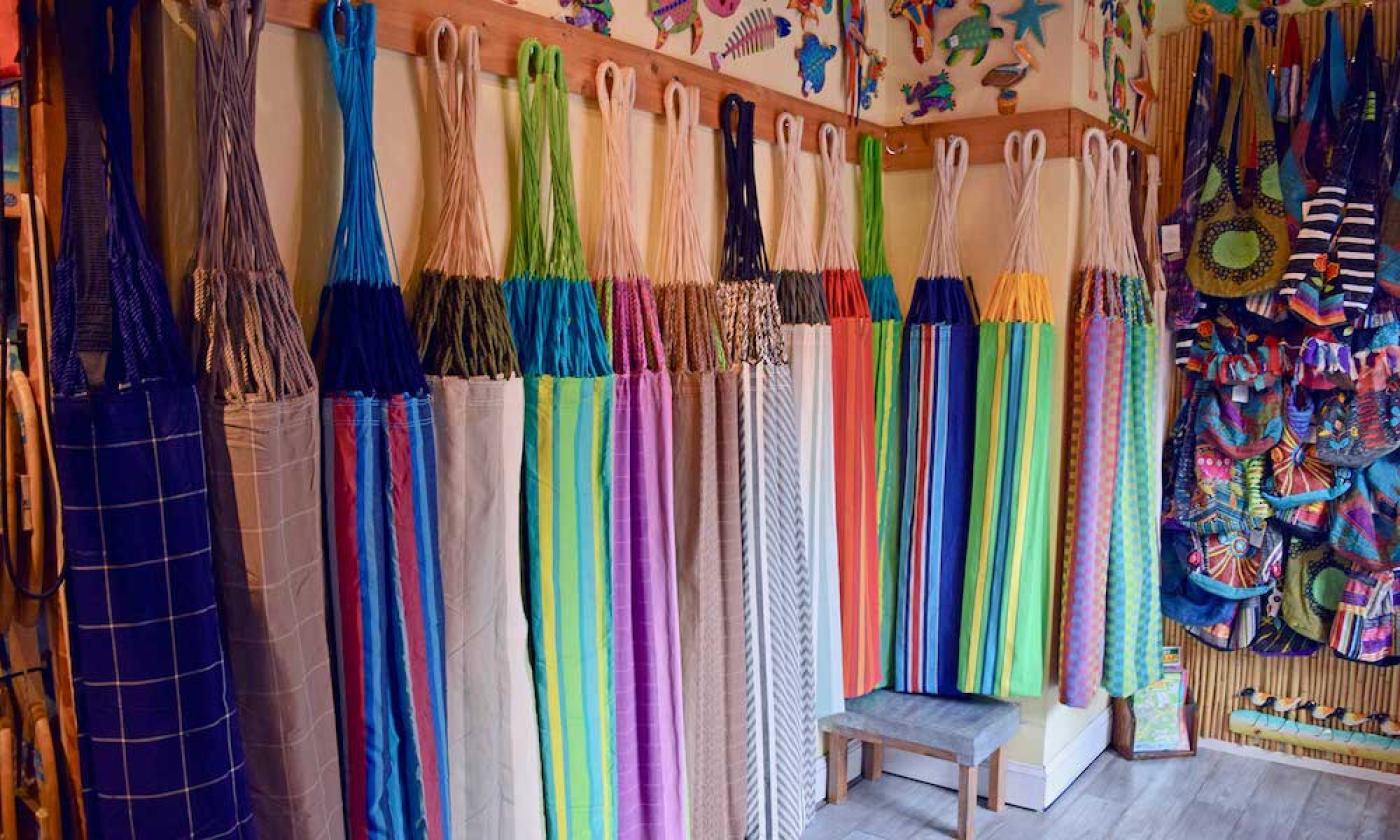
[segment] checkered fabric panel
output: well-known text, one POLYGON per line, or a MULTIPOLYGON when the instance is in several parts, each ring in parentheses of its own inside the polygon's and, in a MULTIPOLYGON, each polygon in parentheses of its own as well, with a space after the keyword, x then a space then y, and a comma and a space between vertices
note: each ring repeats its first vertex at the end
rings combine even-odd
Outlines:
POLYGON ((146 385, 93 396, 55 398, 54 433, 58 472, 63 489, 63 523, 68 561, 67 595, 89 836, 93 838, 201 837, 252 837, 250 802, 244 780, 243 750, 221 638, 211 559, 200 414, 192 386, 146 385))

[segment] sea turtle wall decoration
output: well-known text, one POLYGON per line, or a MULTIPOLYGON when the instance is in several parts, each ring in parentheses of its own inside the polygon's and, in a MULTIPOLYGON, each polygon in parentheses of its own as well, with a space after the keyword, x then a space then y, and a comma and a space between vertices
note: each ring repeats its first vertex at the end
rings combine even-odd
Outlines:
POLYGON ((992 40, 1001 39, 1005 34, 1004 28, 991 26, 990 16, 991 10, 984 2, 974 6, 974 13, 958 23, 947 37, 940 42, 940 46, 947 51, 946 63, 950 66, 954 65, 963 53, 974 53, 972 65, 978 65, 984 60, 992 40))

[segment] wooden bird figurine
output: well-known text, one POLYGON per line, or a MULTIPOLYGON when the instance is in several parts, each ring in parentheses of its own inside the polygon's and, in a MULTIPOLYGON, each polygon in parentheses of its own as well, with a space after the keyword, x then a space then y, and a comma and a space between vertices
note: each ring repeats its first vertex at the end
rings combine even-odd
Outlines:
POLYGON ((1030 71, 1034 69, 1038 70, 1038 63, 1023 42, 1016 42, 1013 47, 1020 60, 994 66, 984 76, 981 85, 1001 89, 1007 89, 1013 87, 1023 81, 1030 71))

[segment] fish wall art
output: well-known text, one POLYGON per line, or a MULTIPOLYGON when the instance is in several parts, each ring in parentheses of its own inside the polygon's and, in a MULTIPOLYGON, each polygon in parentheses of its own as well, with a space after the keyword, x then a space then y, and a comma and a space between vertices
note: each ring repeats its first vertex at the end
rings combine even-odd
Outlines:
POLYGON ((759 7, 749 12, 733 29, 721 50, 710 52, 710 61, 714 70, 719 71, 725 62, 774 49, 778 39, 787 36, 791 30, 791 24, 784 18, 776 16, 769 7, 759 7))

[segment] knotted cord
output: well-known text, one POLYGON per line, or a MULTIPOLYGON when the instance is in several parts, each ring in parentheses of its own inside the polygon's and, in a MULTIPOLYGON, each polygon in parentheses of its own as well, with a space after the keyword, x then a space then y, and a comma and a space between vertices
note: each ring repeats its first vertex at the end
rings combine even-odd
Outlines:
POLYGON ((1039 178, 1045 154, 1045 139, 1042 132, 1033 129, 1027 132, 1011 132, 1004 143, 1004 156, 1012 205, 1016 208, 1013 224, 1013 236, 1006 263, 988 304, 984 319, 991 321, 1048 322, 1052 320, 1047 279, 1044 274, 1040 232, 1038 200, 1039 178))
POLYGON ((785 324, 821 324, 827 321, 826 305, 817 263, 816 250, 805 219, 806 204, 800 164, 805 119, 784 111, 777 118, 775 132, 782 168, 781 213, 773 265, 782 319, 785 324))

